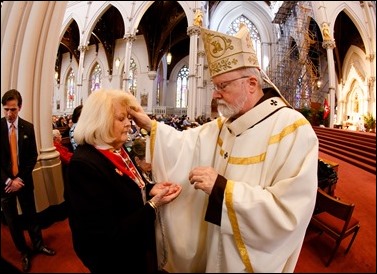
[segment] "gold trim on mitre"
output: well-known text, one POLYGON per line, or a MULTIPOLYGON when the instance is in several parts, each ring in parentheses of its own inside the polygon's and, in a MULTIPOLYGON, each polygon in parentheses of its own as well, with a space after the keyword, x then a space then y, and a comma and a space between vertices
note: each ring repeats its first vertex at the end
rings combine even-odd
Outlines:
POLYGON ((210 74, 211 78, 221 74, 229 72, 237 69, 248 68, 258 68, 261 74, 263 81, 269 86, 276 90, 287 106, 292 107, 288 101, 287 101, 273 82, 269 78, 265 72, 261 69, 258 60, 248 28, 245 24, 241 23, 238 32, 233 36, 228 35, 207 29, 201 28, 201 34, 207 59, 210 74))
POLYGON ((251 67, 260 68, 258 60, 248 28, 245 24, 240 24, 240 28, 237 34, 233 36, 228 35, 218 32, 202 28, 201 33, 210 73, 211 77, 241 68, 251 67))

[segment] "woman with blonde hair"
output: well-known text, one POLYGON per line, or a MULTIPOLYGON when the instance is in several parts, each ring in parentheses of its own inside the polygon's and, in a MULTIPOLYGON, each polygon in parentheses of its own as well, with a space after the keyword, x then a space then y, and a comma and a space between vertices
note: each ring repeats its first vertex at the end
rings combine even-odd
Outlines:
POLYGON ((99 90, 91 94, 83 106, 80 118, 75 129, 74 138, 78 145, 71 160, 68 173, 69 178, 65 188, 65 196, 67 201, 69 213, 69 220, 75 252, 85 265, 92 272, 108 272, 119 273, 125 271, 130 271, 144 273, 157 273, 157 268, 155 233, 154 224, 158 208, 174 200, 181 193, 181 187, 175 184, 167 182, 153 184, 150 188, 146 188, 144 182, 123 146, 127 140, 131 125, 128 114, 129 107, 140 107, 135 98, 131 94, 121 90, 99 90), (152 197, 148 201, 146 197, 152 197))

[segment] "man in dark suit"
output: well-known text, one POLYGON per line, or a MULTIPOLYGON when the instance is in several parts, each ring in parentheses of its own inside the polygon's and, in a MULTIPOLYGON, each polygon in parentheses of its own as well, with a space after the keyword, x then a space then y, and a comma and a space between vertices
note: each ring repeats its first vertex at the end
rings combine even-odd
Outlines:
POLYGON ((33 124, 19 117, 18 114, 22 106, 22 98, 20 93, 16 89, 11 89, 3 95, 2 100, 3 112, 4 116, 1 120, 1 182, 2 186, 1 197, 1 205, 5 220, 8 226, 14 243, 16 247, 22 254, 22 267, 25 272, 30 271, 32 250, 27 246, 22 226, 18 215, 17 202, 16 197, 18 199, 26 225, 33 247, 33 251, 51 256, 55 255, 55 251, 45 246, 43 242, 41 229, 37 222, 36 210, 34 194, 34 187, 32 173, 38 157, 34 128, 33 124), (12 164, 10 142, 10 134, 13 126, 15 130, 17 138, 17 155, 15 158, 15 169, 12 169, 12 164))

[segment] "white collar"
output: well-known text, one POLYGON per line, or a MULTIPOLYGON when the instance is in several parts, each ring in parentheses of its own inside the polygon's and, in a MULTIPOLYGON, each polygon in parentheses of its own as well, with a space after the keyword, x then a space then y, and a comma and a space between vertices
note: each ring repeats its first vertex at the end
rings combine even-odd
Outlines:
MULTIPOLYGON (((15 121, 14 120, 13 124, 15 127, 15 129, 18 129, 18 125, 19 117, 17 117, 15 121)), ((12 123, 11 123, 7 120, 8 129, 10 129, 12 123)))

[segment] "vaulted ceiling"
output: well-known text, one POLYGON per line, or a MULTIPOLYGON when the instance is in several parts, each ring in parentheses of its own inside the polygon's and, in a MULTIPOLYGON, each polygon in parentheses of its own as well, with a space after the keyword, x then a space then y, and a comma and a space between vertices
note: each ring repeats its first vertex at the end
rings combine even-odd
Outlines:
MULTIPOLYGON (((155 1, 146 12, 140 22, 137 35, 143 35, 147 45, 149 69, 156 70, 164 54, 170 50, 173 56, 172 63, 168 67, 168 77, 171 70, 178 61, 189 54, 189 37, 186 32, 188 26, 186 16, 181 6, 175 1, 155 1)), ((122 39, 125 33, 124 28, 124 23, 121 15, 115 7, 111 6, 98 21, 92 32, 89 45, 96 45, 97 49, 100 43, 103 44, 109 67, 112 68, 114 54, 115 40, 122 39)), ((67 29, 60 43, 56 63, 56 69, 60 74, 60 68, 63 54, 69 52, 72 58, 79 62, 79 57, 80 53, 78 49, 80 41, 79 29, 77 24, 74 20, 67 29)))
MULTIPOLYGON (((168 79, 172 69, 178 61, 189 54, 190 37, 186 34, 188 26, 186 16, 181 6, 175 1, 155 1, 145 13, 139 24, 137 35, 143 35, 145 39, 148 53, 149 70, 156 70, 163 56, 170 50, 173 56, 172 63, 168 67, 168 79)), ((104 47, 111 75, 114 56, 115 40, 122 39, 125 33, 123 20, 119 10, 111 5, 106 12, 99 18, 90 38, 89 45, 95 45, 97 49, 101 43, 104 47)), ((334 37, 336 42, 335 55, 336 70, 339 81, 342 77, 341 72, 341 67, 346 53, 350 46, 354 45, 359 47, 365 51, 362 39, 357 29, 348 16, 342 11, 336 21, 334 28, 334 37), (348 35, 341 35, 345 33, 346 31, 348 35)), ((80 36, 77 23, 74 20, 67 29, 60 43, 56 61, 56 69, 60 74, 60 69, 62 58, 62 54, 69 52, 72 60, 79 62, 79 57, 80 53, 78 49, 80 42, 80 36)), ((209 10, 210 14, 215 10, 220 1, 209 1, 209 10)), ((266 5, 270 5, 270 1, 265 1, 266 5)))

